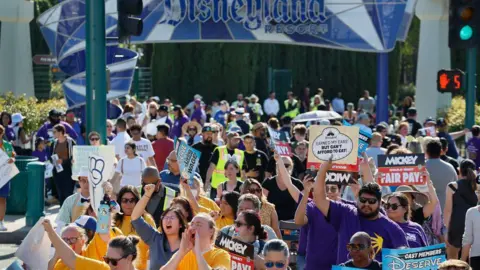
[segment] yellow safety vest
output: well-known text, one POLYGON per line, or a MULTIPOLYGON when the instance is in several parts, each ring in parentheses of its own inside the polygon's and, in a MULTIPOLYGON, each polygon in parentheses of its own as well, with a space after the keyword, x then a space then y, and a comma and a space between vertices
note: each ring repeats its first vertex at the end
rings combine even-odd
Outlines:
MULTIPOLYGON (((227 180, 225 176, 225 165, 231 156, 229 157, 228 151, 226 146, 221 146, 216 148, 218 150, 219 154, 219 158, 214 171, 212 175, 211 186, 211 187, 216 189, 218 186, 227 180)), ((241 171, 242 169, 244 157, 244 151, 237 149, 235 149, 234 156, 240 168, 241 171)))
POLYGON ((286 110, 283 116, 287 116, 292 118, 292 119, 296 117, 299 113, 298 102, 295 98, 294 101, 293 99, 292 106, 296 108, 294 109, 289 111, 288 109, 292 107, 289 106, 289 101, 288 99, 284 101, 285 110, 286 110))
MULTIPOLYGON (((175 197, 175 190, 172 189, 164 185, 162 186, 165 187, 165 198, 163 207, 163 211, 164 211, 170 206, 171 202, 175 197)), ((141 192, 142 186, 137 186, 137 189, 140 194, 141 194, 141 192)))

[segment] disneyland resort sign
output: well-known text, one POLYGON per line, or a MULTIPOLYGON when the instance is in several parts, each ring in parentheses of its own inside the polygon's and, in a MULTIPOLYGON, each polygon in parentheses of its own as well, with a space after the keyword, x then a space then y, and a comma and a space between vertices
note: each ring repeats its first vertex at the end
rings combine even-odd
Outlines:
POLYGON ((170 19, 167 23, 175 26, 187 19, 192 22, 197 21, 204 23, 211 20, 216 23, 232 21, 242 24, 247 30, 257 30, 263 27, 265 33, 306 34, 324 34, 328 32, 328 24, 323 23, 328 19, 326 13, 325 0, 247 0, 165 0, 165 9, 170 11, 170 19))

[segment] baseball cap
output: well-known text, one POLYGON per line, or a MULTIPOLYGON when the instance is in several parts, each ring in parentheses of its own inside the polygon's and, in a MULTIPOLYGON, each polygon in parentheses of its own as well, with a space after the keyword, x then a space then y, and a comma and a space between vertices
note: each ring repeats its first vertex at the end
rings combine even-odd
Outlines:
POLYGON ((159 107, 159 111, 163 111, 168 112, 168 106, 164 105, 160 105, 159 107))
POLYGON ((50 109, 48 116, 49 114, 49 117, 55 116, 59 116, 58 117, 62 115, 62 114, 59 110, 53 109, 51 111, 50 109))
POLYGON ((424 124, 431 123, 431 124, 435 124, 435 125, 437 124, 436 120, 432 117, 428 117, 425 121, 424 124))
POLYGON ((95 219, 95 218, 92 217, 87 215, 83 215, 79 217, 75 220, 75 224, 80 227, 87 230, 91 230, 91 231, 95 232, 97 227, 97 223, 95 219))
POLYGON ((241 139, 241 138, 238 132, 229 131, 227 134, 227 138, 232 139, 241 139))
POLYGON ((202 128, 202 132, 214 132, 215 130, 215 128, 211 125, 206 125, 202 128))
POLYGON ((195 95, 194 96, 195 101, 197 99, 202 100, 203 98, 201 95, 197 94, 195 95))
POLYGON ((411 107, 407 110, 407 114, 412 115, 418 114, 417 113, 417 111, 415 107, 411 107))

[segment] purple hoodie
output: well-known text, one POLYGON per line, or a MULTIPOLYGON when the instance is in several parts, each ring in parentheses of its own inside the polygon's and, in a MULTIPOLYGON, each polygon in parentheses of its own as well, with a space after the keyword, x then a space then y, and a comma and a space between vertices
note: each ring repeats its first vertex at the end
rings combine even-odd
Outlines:
MULTIPOLYGON (((53 139, 53 135, 52 130, 54 125, 50 122, 48 121, 41 127, 37 132, 36 137, 42 137, 46 140, 48 141, 52 139, 53 139), (49 135, 49 131, 51 132, 49 135)), ((72 139, 76 140, 77 138, 77 134, 73 128, 68 123, 61 121, 58 123, 64 125, 67 133, 72 139)))

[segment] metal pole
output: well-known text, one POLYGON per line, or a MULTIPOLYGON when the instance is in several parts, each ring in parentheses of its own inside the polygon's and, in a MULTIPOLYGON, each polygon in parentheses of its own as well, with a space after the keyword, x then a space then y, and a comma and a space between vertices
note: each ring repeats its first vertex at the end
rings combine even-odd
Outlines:
POLYGON ((140 77, 139 72, 139 68, 137 67, 135 67, 133 83, 133 96, 136 96, 137 100, 139 97, 139 85, 140 87, 139 79, 140 77))
POLYGON ((476 92, 476 64, 477 48, 468 48, 467 51, 467 55, 466 59, 467 63, 466 71, 467 75, 467 84, 466 103, 466 107, 465 128, 471 128, 475 123, 475 114, 476 92))
POLYGON ((376 83, 377 89, 376 112, 376 120, 377 124, 381 122, 387 122, 388 124, 389 112, 388 96, 389 92, 389 57, 388 53, 377 53, 377 78, 376 83))
POLYGON ((87 135, 92 131, 96 131, 100 134, 101 142, 106 145, 106 97, 107 93, 106 89, 107 85, 106 76, 106 51, 105 28, 105 2, 98 0, 86 0, 86 83, 86 121, 87 135))

